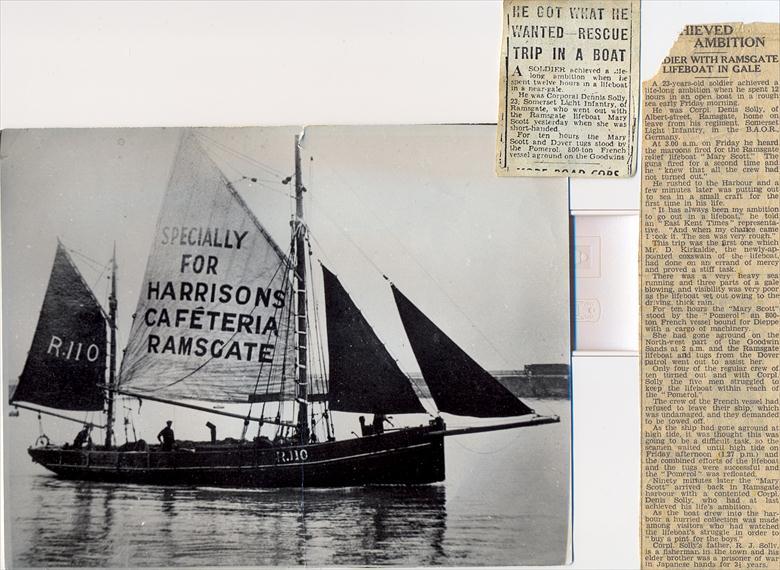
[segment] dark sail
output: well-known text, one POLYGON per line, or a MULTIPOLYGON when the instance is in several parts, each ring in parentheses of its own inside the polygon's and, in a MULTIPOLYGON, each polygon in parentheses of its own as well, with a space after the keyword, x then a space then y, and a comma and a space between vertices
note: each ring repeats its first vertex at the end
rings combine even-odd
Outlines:
POLYGON ((329 355, 329 402, 332 410, 362 413, 420 413, 425 412, 408 379, 388 352, 334 274, 323 266, 324 285, 329 355))
POLYGON ((11 401, 20 401, 65 410, 99 411, 103 409, 104 399, 101 385, 105 383, 107 336, 107 323, 99 304, 77 270, 63 246, 58 244, 53 267, 31 347, 21 376, 11 401))
POLYGON ((437 406, 441 411, 458 415, 478 417, 494 417, 523 415, 534 412, 496 380, 459 347, 398 290, 394 285, 392 289, 404 327, 426 383, 437 406))

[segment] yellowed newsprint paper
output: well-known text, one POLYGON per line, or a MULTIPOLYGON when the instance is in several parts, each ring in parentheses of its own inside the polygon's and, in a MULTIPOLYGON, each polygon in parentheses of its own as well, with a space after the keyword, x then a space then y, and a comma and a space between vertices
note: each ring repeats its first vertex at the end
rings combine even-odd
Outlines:
POLYGON ((504 0, 499 115, 497 133, 497 174, 503 176, 629 177, 634 174, 636 166, 636 135, 639 94, 640 0, 504 0))
POLYGON ((641 263, 642 405, 642 486, 641 555, 644 569, 677 568, 780 569, 780 477, 778 451, 780 444, 780 347, 779 212, 780 67, 777 23, 687 25, 654 78, 644 82, 641 263))

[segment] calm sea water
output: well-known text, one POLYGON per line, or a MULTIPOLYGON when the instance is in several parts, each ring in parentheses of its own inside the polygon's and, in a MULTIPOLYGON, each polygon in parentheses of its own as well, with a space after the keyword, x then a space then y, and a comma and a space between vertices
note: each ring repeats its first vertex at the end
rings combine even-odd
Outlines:
POLYGON ((447 438, 445 451, 447 478, 443 484, 417 487, 376 487, 327 490, 313 489, 250 490, 206 488, 176 488, 63 481, 37 466, 18 466, 29 459, 23 449, 6 449, 8 483, 6 488, 7 560, 15 567, 88 566, 118 566, 405 565, 538 565, 563 563, 566 557, 568 514, 569 432, 569 401, 546 401, 537 409, 560 414, 560 424, 447 438))

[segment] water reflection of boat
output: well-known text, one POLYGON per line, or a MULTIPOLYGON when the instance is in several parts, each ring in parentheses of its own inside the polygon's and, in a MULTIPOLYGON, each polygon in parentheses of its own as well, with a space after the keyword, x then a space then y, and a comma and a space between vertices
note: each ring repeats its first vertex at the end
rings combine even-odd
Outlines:
POLYGON ((242 516, 254 536, 275 536, 266 546, 270 557, 257 563, 277 564, 304 563, 313 559, 317 564, 334 565, 371 565, 409 562, 421 565, 441 563, 445 557, 443 543, 447 528, 446 491, 444 485, 410 486, 351 487, 338 489, 307 489, 304 497, 299 490, 281 489, 265 492, 260 496, 238 490, 198 489, 194 496, 200 508, 207 509, 215 516, 242 516), (283 532, 293 524, 299 532, 283 532), (285 513, 285 517, 279 518, 278 513, 285 513), (302 542, 301 536, 309 538, 302 542))
POLYGON ((445 540, 447 529, 446 491, 443 485, 411 486, 376 486, 327 489, 306 489, 304 498, 300 490, 285 488, 261 490, 159 486, 126 486, 76 481, 56 481, 52 487, 42 476, 33 488, 34 510, 48 513, 34 528, 37 538, 15 554, 19 566, 117 566, 128 567, 177 565, 198 566, 218 560, 220 565, 287 566, 294 564, 359 566, 383 564, 412 565, 433 565, 446 563, 445 540))
POLYGON ((116 262, 112 260, 111 295, 105 312, 60 243, 35 334, 12 404, 23 408, 30 404, 63 410, 106 411, 104 433, 103 446, 53 445, 47 442, 28 450, 33 460, 62 477, 143 484, 214 485, 241 487, 334 487, 370 484, 425 484, 444 480, 444 436, 532 426, 559 421, 556 416, 539 416, 474 361, 394 285, 390 286, 403 327, 438 411, 464 416, 513 418, 506 423, 451 430, 439 415, 425 425, 384 430, 383 416, 426 412, 413 388, 333 271, 321 267, 325 326, 318 325, 318 301, 313 294, 310 231, 303 219, 303 187, 298 144, 296 140, 294 181, 295 203, 289 251, 281 250, 198 142, 196 134, 183 139, 165 196, 119 378, 115 379, 116 355, 116 262), (246 426, 239 440, 191 442, 176 448, 135 441, 116 448, 114 435, 114 397, 145 399, 240 418, 246 426), (332 412, 372 413, 378 423, 355 438, 336 441, 332 412), (248 404, 246 415, 195 405, 185 400, 248 404), (249 440, 247 430, 252 423, 258 425, 258 436, 249 440), (279 402, 276 414, 266 414, 267 402, 279 402), (262 426, 272 427, 273 433, 261 435, 262 426))

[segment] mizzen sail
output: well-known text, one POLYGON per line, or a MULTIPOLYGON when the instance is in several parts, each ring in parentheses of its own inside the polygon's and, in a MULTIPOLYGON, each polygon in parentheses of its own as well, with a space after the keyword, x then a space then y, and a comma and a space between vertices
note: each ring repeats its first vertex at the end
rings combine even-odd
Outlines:
POLYGON ((406 375, 402 372, 335 275, 323 266, 329 361, 329 388, 328 399, 332 410, 362 413, 420 413, 425 412, 406 375))
POLYGON ((162 206, 120 375, 121 389, 171 399, 195 399, 219 402, 246 402, 260 395, 289 399, 293 397, 295 360, 289 315, 292 298, 289 276, 289 260, 261 225, 219 169, 201 147, 194 135, 187 135, 182 141, 162 206))
POLYGON ((104 399, 101 385, 105 383, 107 343, 107 322, 100 305, 76 268, 62 244, 58 244, 54 262, 37 326, 22 374, 10 401, 26 402, 63 410, 86 411, 98 411, 103 409, 104 399))
POLYGON ((534 412, 517 398, 486 371, 458 346, 393 285, 392 290, 401 319, 425 381, 437 406, 441 411, 458 415, 478 417, 495 417, 516 416, 534 412))

